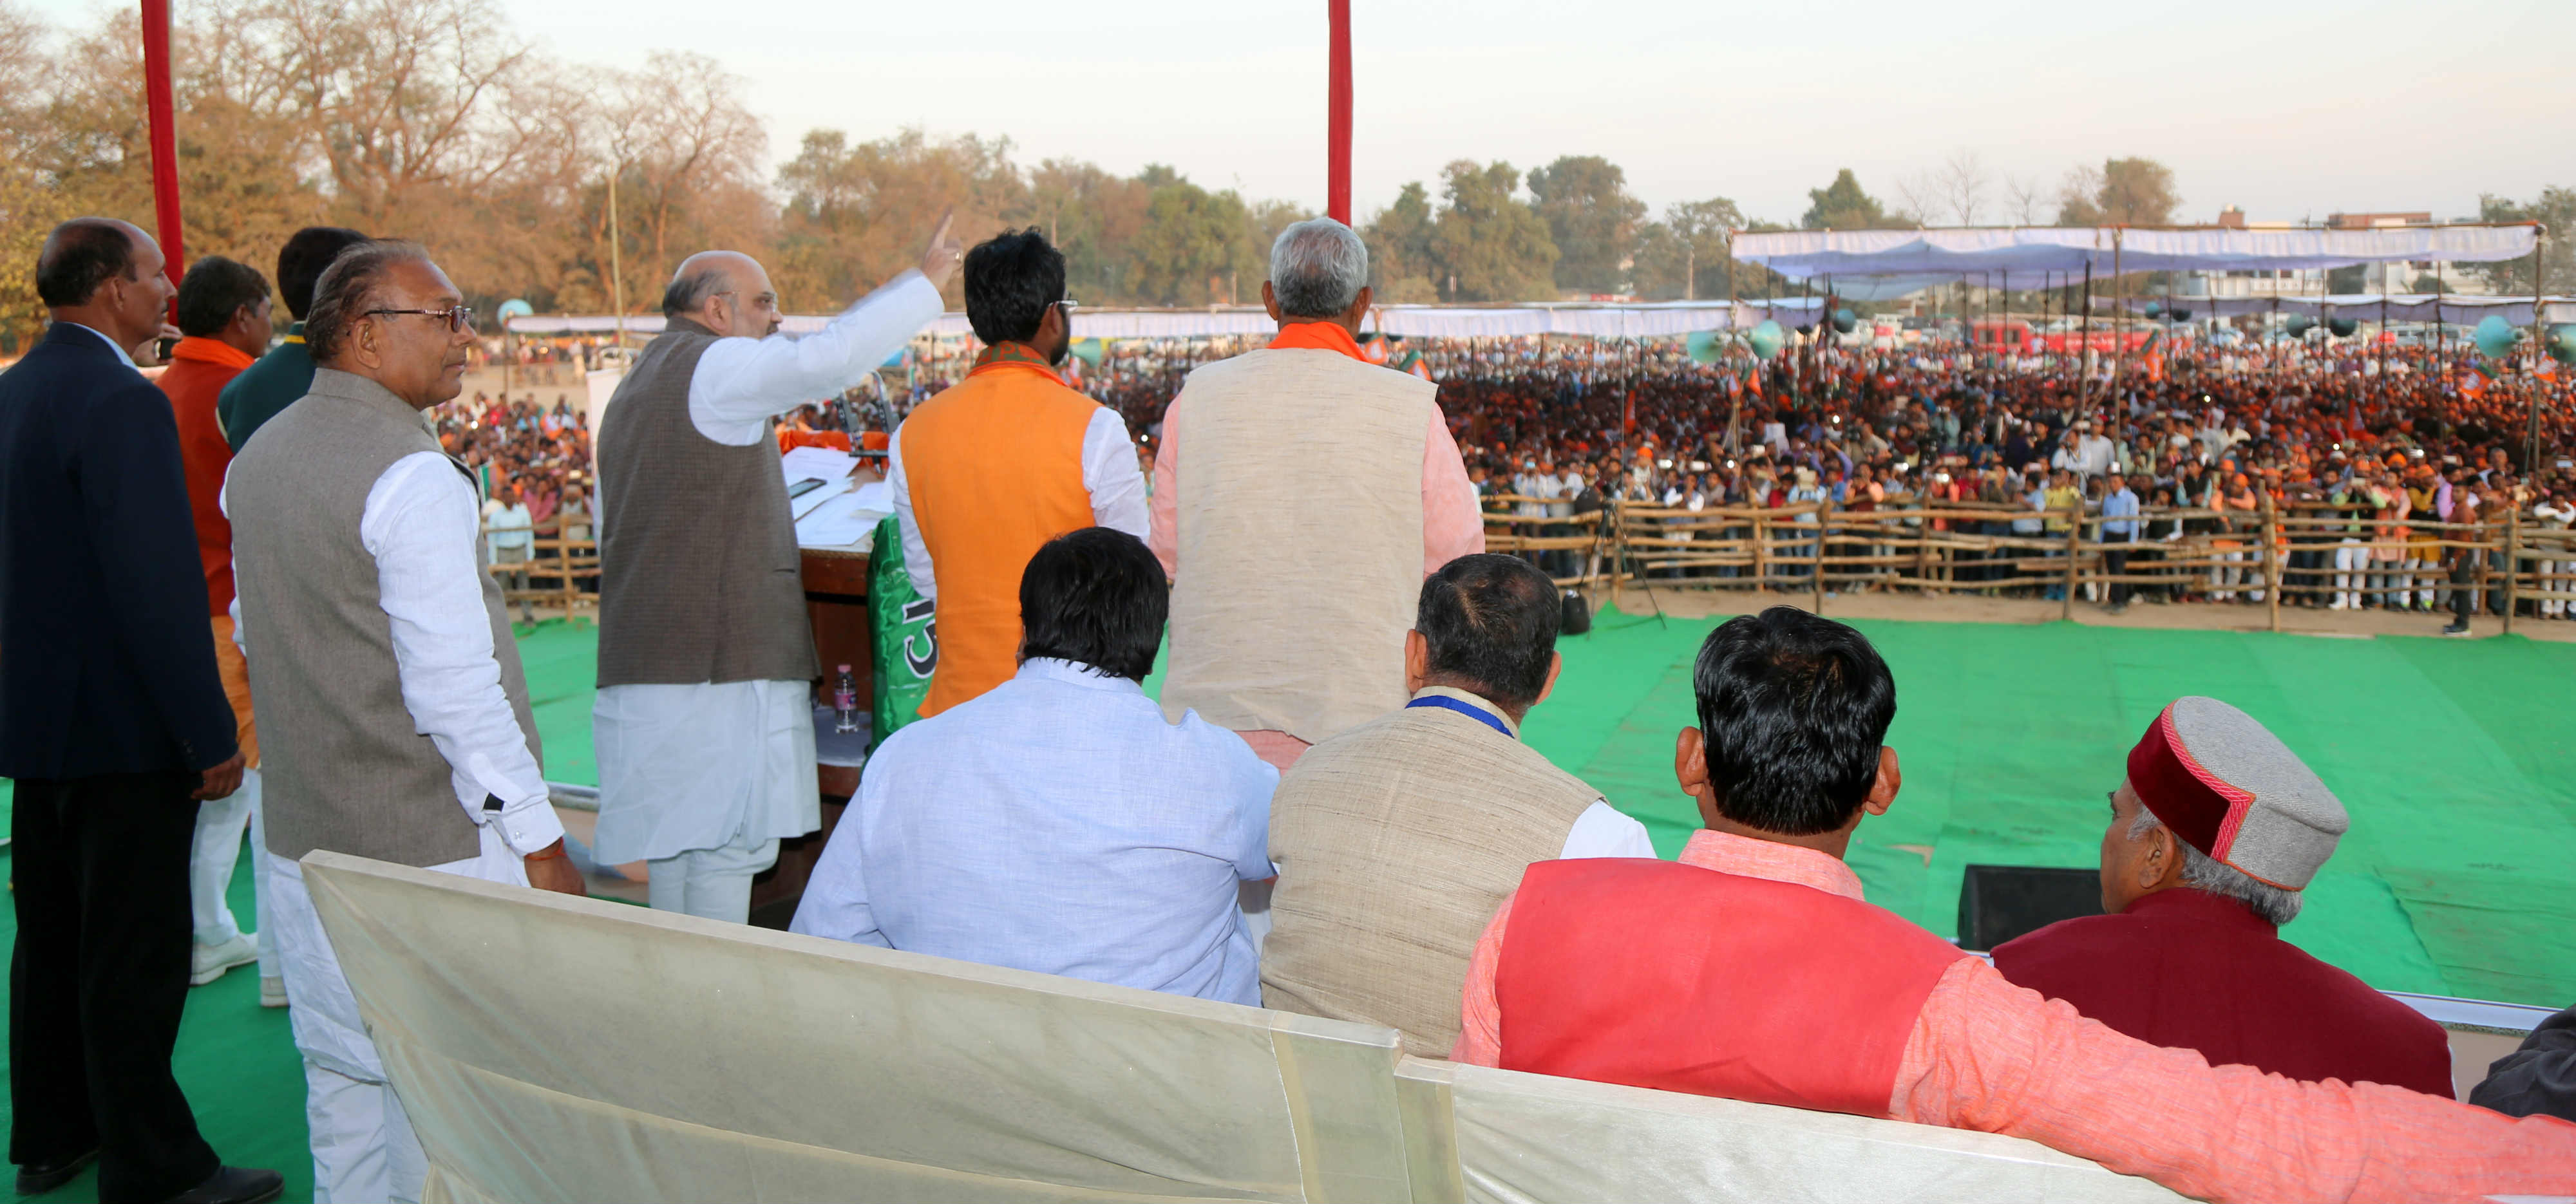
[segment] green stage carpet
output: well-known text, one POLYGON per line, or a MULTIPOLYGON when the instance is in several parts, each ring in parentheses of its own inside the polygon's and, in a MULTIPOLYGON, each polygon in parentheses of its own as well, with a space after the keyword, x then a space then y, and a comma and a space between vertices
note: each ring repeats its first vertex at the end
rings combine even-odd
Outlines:
MULTIPOLYGON (((2127 748, 2165 700, 2189 692, 2225 698, 2269 723, 2343 797, 2355 824, 2285 936, 2381 988, 2563 1007, 2576 993, 2576 789, 2563 775, 2576 744, 2576 713, 2564 704, 2576 672, 2576 647, 2515 638, 2350 640, 2262 634, 1860 621, 1895 670, 1900 700, 1894 733, 1906 785, 1888 816, 1863 822, 1851 855, 1872 899, 1945 936, 1953 934, 1962 866, 1977 863, 2091 867, 2127 748)), ((1672 856, 1697 821, 1672 779, 1673 736, 1692 716, 1691 655, 1716 620, 1664 620, 1609 611, 1590 634, 1562 642, 1566 665, 1554 696, 1529 716, 1528 741, 1647 823, 1662 854, 1672 856)), ((176 1064, 208 1138, 229 1161, 285 1170, 290 1201, 310 1200, 300 1073, 283 1013, 256 1007, 256 977, 246 968, 192 994, 176 1064)), ((551 621, 520 635, 550 778, 595 784, 588 723, 596 639, 591 627, 551 621)), ((231 890, 237 916, 253 922, 246 861, 231 890)), ((44 1200, 96 1198, 87 1176, 44 1200)))

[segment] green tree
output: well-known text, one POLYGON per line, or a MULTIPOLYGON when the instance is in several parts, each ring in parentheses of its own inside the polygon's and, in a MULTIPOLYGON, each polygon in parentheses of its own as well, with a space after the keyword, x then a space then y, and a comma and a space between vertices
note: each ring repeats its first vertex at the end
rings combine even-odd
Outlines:
POLYGON ((1528 301, 1554 297, 1553 268, 1559 254, 1543 217, 1516 195, 1521 176, 1508 163, 1499 161, 1481 167, 1470 160, 1457 160, 1445 167, 1444 207, 1439 214, 1431 238, 1433 257, 1441 272, 1435 282, 1450 301, 1528 301))
POLYGON ((1067 291, 1077 299, 1092 304, 1114 304, 1133 300, 1128 278, 1131 266, 1126 251, 1144 225, 1151 189, 1135 179, 1117 176, 1093 164, 1066 158, 1045 161, 1030 172, 1030 218, 1067 257, 1067 291))
POLYGON ((1626 191, 1623 169, 1599 156, 1563 156, 1547 167, 1532 169, 1527 185, 1558 249, 1552 276, 1558 288, 1590 293, 1621 292, 1637 245, 1638 227, 1647 214, 1647 206, 1626 191))
POLYGON ((1392 204, 1380 212, 1361 232, 1370 252, 1371 284, 1377 301, 1398 304, 1432 303, 1438 300, 1432 242, 1435 218, 1425 186, 1418 181, 1405 184, 1392 204))
POLYGON ((2175 179, 2171 168, 2151 159, 2135 157, 2105 161, 2096 202, 2103 220, 2111 224, 2154 226, 2171 224, 2180 201, 2175 189, 2175 179))
POLYGON ((1251 211, 1236 191, 1210 192, 1190 182, 1169 166, 1149 164, 1137 179, 1150 189, 1143 225, 1127 251, 1136 299, 1151 305, 1203 305, 1228 303, 1241 297, 1244 280, 1259 281, 1266 272, 1266 244, 1256 252, 1251 244, 1257 235, 1251 211))
MULTIPOLYGON (((2576 188, 2554 185, 2544 187, 2539 197, 2525 204, 2491 194, 2481 194, 2479 220, 2486 222, 2539 221, 2550 234, 2543 246, 2544 294, 2561 295, 2576 291, 2576 188)), ((2493 293, 2528 296, 2532 290, 2532 263, 2528 256, 2507 261, 2473 265, 2470 269, 2480 275, 2493 293)))
POLYGON ((1801 219, 1802 228, 1848 230, 1882 228, 1890 225, 1890 216, 1880 201, 1864 192, 1851 169, 1843 168, 1826 188, 1808 191, 1812 203, 1801 219))
POLYGON ((851 145, 841 130, 809 130, 796 156, 778 169, 778 187, 790 197, 780 220, 777 257, 786 270, 772 273, 789 312, 833 312, 916 260, 923 240, 943 211, 955 210, 957 234, 970 244, 1030 218, 1026 181, 1009 159, 1007 138, 987 140, 971 134, 935 142, 915 127, 885 139, 851 145))
POLYGON ((1730 232, 1746 225, 1738 206, 1726 197, 1671 205, 1663 219, 1642 226, 1632 274, 1639 295, 1652 299, 1721 298, 1725 295, 1730 232))

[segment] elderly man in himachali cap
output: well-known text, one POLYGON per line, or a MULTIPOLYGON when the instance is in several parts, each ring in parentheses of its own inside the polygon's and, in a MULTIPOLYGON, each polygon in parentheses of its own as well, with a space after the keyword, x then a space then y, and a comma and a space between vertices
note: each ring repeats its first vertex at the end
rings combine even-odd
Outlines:
POLYGON ((1996 948, 1994 966, 2011 982, 2068 1002, 2084 1015, 2151 1044, 2198 1050, 2212 1064, 2241 1064, 2307 1081, 2377 1082, 2449 1097, 2453 1092, 2446 1034, 2435 1022, 2279 938, 2277 928, 2299 914, 2305 889, 2349 827, 2343 805, 2294 752, 2245 712, 2213 698, 2184 697, 2165 707, 2128 756, 2126 778, 2111 795, 2111 821, 2101 847, 2102 916, 2063 921, 1996 948))

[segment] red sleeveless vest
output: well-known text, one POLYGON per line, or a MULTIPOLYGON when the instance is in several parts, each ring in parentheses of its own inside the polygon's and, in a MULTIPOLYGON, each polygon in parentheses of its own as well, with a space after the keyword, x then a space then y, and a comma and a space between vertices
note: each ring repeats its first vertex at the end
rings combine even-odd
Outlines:
POLYGON ((1929 991, 1962 952, 1885 910, 1808 887, 1640 858, 1543 861, 1530 866, 1512 906, 1495 975, 1503 1068, 1718 1097, 1885 1117, 1907 1040, 1929 991))

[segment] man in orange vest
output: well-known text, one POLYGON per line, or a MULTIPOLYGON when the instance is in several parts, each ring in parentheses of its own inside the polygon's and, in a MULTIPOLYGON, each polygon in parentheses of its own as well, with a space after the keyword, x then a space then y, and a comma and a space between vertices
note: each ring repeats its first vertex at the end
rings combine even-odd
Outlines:
POLYGON ((967 701, 1014 677, 1020 640, 1019 585, 1023 570, 1041 545, 1066 532, 1100 525, 1146 538, 1149 514, 1136 451, 1121 415, 1067 386, 1057 370, 1069 351, 1071 299, 1065 297, 1065 260, 1038 229, 1001 233, 967 252, 963 266, 965 304, 974 334, 987 345, 965 380, 924 402, 902 423, 890 448, 889 481, 907 569, 918 594, 934 601, 938 661, 920 713, 927 718, 967 701))
POLYGON ((2475 1200, 2491 1194, 2562 1193, 2576 1178, 2576 1125, 2544 1116, 2521 1120, 2381 1083, 2301 1082, 2132 1039, 2004 978, 1991 966, 1867 901, 1843 854, 1863 816, 1884 814, 1902 787, 1897 754, 1883 743, 1896 706, 1892 674, 1868 641, 1852 628, 1784 605, 1722 624, 1701 648, 1693 675, 1701 726, 1680 732, 1675 771, 1705 823, 1674 862, 1632 858, 1535 862, 1487 927, 1468 968, 1456 1062, 2019 1136, 2207 1200, 2475 1200))
MULTIPOLYGON (((286 1002, 280 970, 268 942, 241 931, 226 898, 248 826, 254 843, 264 848, 263 825, 259 822, 260 761, 245 663, 233 637, 232 529, 217 500, 233 455, 218 409, 220 393, 266 350, 272 331, 269 282, 254 268, 216 255, 191 264, 178 290, 176 310, 181 337, 157 383, 172 403, 202 570, 219 674, 236 720, 238 745, 246 763, 241 788, 229 797, 199 805, 190 869, 194 937, 190 985, 211 984, 236 966, 259 961, 263 1006, 284 1007, 286 1002)), ((261 861, 254 859, 254 893, 265 915, 268 883, 261 861)))

